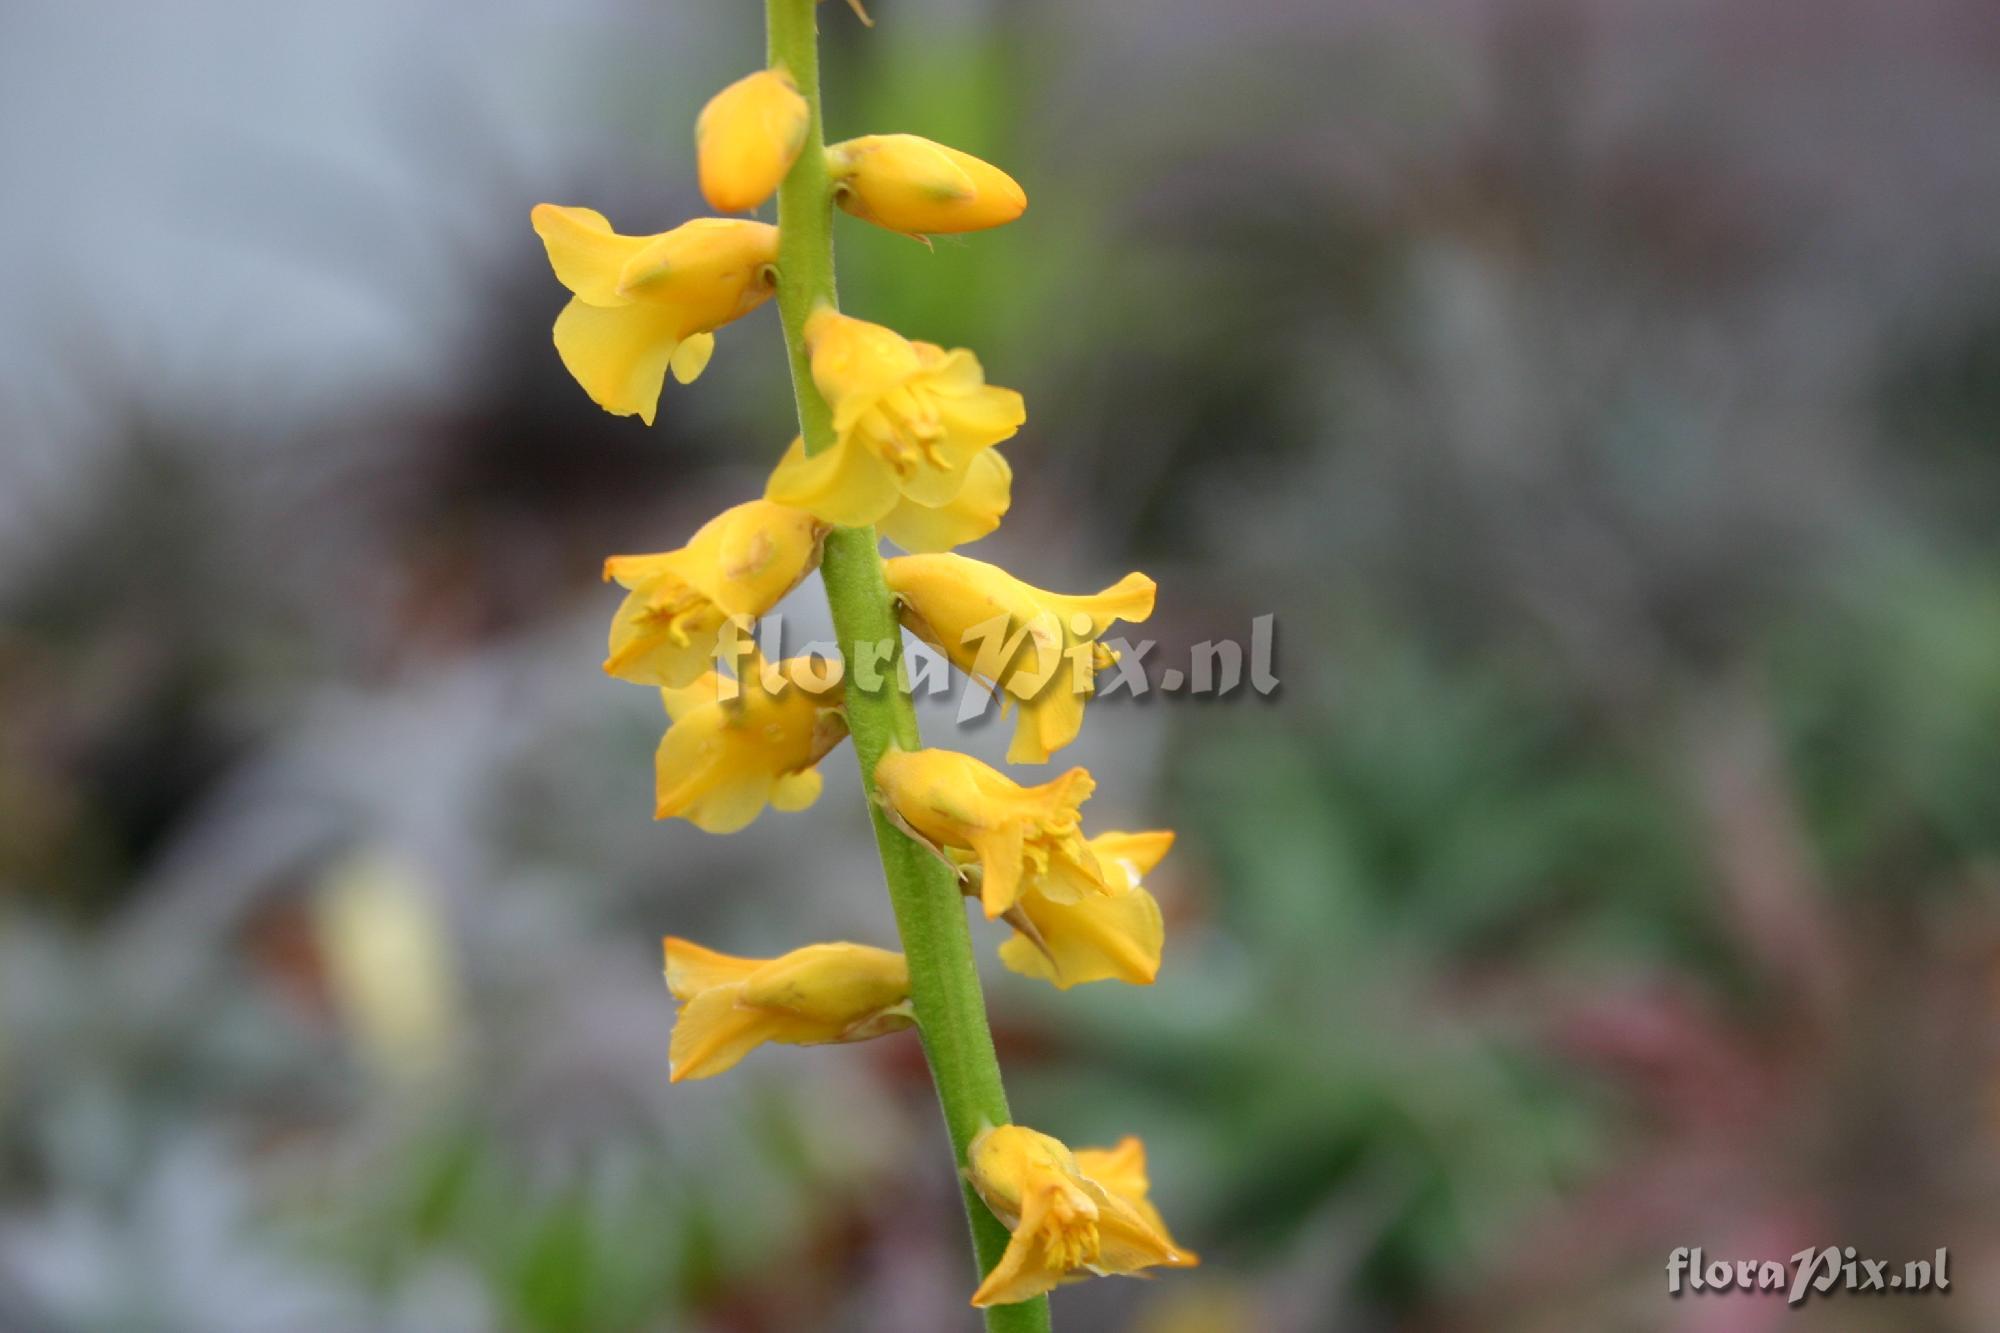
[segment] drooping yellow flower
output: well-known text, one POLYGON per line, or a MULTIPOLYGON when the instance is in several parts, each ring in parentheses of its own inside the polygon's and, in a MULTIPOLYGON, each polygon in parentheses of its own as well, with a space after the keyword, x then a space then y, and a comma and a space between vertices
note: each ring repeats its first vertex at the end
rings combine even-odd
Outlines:
POLYGON ((1073 1275, 1133 1274, 1152 1267, 1193 1267, 1198 1257, 1175 1244, 1149 1199, 1143 1143, 1131 1136, 1112 1149, 1071 1151, 1057 1139, 1014 1124, 983 1130, 968 1146, 966 1176, 985 1204, 1013 1233, 1006 1252, 971 1297, 975 1308, 1015 1303, 1044 1293, 1073 1275))
POLYGON ((698 218, 657 236, 623 236, 612 231, 609 222, 594 210, 541 203, 531 215, 557 277, 574 295, 555 322, 554 341, 565 366, 597 404, 616 415, 637 415, 651 425, 668 368, 682 384, 692 382, 705 367, 713 349, 713 330, 749 312, 772 295, 778 235, 775 226, 746 220, 698 218))
POLYGON ((1114 890, 1080 830, 1078 808, 1093 793, 1094 781, 1083 768, 1074 768, 1048 783, 1026 788, 970 756, 941 749, 906 751, 890 748, 878 762, 873 776, 879 794, 896 823, 949 858, 956 853, 980 869, 979 898, 988 919, 1002 916, 1016 905, 1024 879, 1035 876, 1041 894, 1054 901, 1073 902, 1087 894, 1108 894, 1114 890))
MULTIPOLYGON (((996 530, 1011 501, 1012 470, 998 450, 987 449, 974 457, 957 497, 941 506, 924 506, 904 496, 875 523, 879 533, 909 552, 938 552, 978 540, 996 530)), ((805 459, 802 438, 795 437, 779 466, 797 468, 805 459)))
POLYGON ((884 568, 903 623, 975 679, 999 686, 1003 707, 1018 702, 1020 713, 1007 758, 1015 763, 1041 763, 1080 734, 1086 701, 1094 693, 1096 672, 1115 663, 1116 654, 1096 641, 1115 621, 1141 622, 1152 614, 1156 591, 1155 581, 1136 571, 1095 595, 1059 595, 1030 586, 994 565, 953 554, 926 554, 891 558, 884 568))
POLYGON ((706 523, 683 548, 658 554, 614 556, 605 562, 604 576, 630 590, 611 622, 606 673, 635 683, 677 687, 689 685, 712 664, 731 618, 746 622, 764 614, 817 566, 826 526, 803 511, 755 499, 730 508, 706 523))
POLYGON ((715 952, 674 936, 664 939, 666 983, 681 1005, 669 1045, 670 1081, 706 1078, 731 1068, 760 1043, 811 1045, 860 1041, 913 1026, 907 965, 902 954, 853 943, 820 943, 796 949, 774 959, 740 958, 715 952))
POLYGON ((810 316, 804 328, 814 381, 833 409, 836 444, 808 458, 802 450, 780 462, 767 483, 766 498, 808 510, 829 523, 850 527, 876 523, 906 499, 933 509, 949 505, 963 493, 979 453, 1012 436, 1026 417, 1018 392, 986 385, 980 363, 970 351, 908 341, 891 330, 823 307, 810 316))
POLYGON ((1041 876, 1025 879, 1014 908, 1004 916, 1016 933, 999 948, 1000 960, 1015 973, 1048 981, 1059 989, 1110 978, 1137 985, 1152 984, 1160 967, 1165 932, 1159 905, 1141 882, 1173 845, 1173 832, 1160 830, 1134 833, 1106 832, 1088 840, 1088 845, 1113 893, 1075 896, 1068 900, 1042 892, 1041 876))
POLYGON ((914 235, 968 232, 999 226, 1017 219, 1028 205, 1024 190, 1009 175, 977 157, 912 134, 868 135, 836 144, 827 149, 829 170, 835 184, 835 201, 849 213, 893 231, 914 235))
POLYGON ((767 68, 736 81, 710 99, 698 117, 695 133, 701 188, 709 204, 721 212, 753 210, 773 194, 797 158, 807 136, 811 111, 787 71, 767 68))
POLYGON ((799 657, 766 668, 754 651, 748 655, 740 681, 710 670, 686 688, 662 688, 663 703, 672 722, 656 752, 656 818, 681 817, 712 833, 732 833, 750 824, 768 804, 785 811, 805 809, 817 799, 822 783, 815 765, 847 735, 839 667, 799 657))

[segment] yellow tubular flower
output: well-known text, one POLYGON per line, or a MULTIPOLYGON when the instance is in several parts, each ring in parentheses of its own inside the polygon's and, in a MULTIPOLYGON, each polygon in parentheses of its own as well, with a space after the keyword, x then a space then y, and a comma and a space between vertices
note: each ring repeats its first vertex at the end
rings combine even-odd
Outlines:
POLYGON ((1035 876, 1040 894, 1055 902, 1072 903, 1086 895, 1115 893, 1080 830, 1078 808, 1094 789, 1094 779, 1078 767, 1041 786, 1024 787, 970 756, 939 749, 904 751, 891 748, 878 762, 873 780, 894 821, 949 859, 954 852, 980 866, 979 900, 988 919, 1000 917, 1015 907, 1024 879, 1035 876))
POLYGON ((868 135, 828 147, 828 169, 835 183, 835 201, 849 213, 893 231, 914 235, 969 232, 999 226, 1017 219, 1028 205, 1024 190, 1006 173, 974 156, 912 134, 868 135))
POLYGON ((1175 836, 1167 830, 1138 833, 1107 832, 1089 840, 1089 848, 1114 891, 1108 895, 1089 894, 1066 902, 1042 892, 1040 879, 1032 876, 1022 885, 1015 908, 1005 916, 1017 932, 998 949, 1001 960, 1013 972, 1050 982, 1059 989, 1110 978, 1137 985, 1152 984, 1159 970, 1164 939, 1163 922, 1157 901, 1141 885, 1141 879, 1168 853, 1175 836))
POLYGON ((760 1043, 810 1045, 859 1041, 913 1026, 907 965, 902 954, 852 943, 825 943, 806 946, 771 960, 731 957, 672 936, 663 940, 668 990, 681 1005, 670 1042, 670 1081, 711 1077, 732 1067, 760 1043))
POLYGON ((1040 1295, 1072 1276, 1133 1274, 1152 1267, 1195 1267, 1197 1256, 1176 1246, 1149 1200, 1143 1145, 1131 1136, 1112 1149, 1070 1151, 1060 1140, 1011 1124, 982 1131, 967 1148, 967 1178, 986 1205, 1013 1232, 1009 1247, 971 1298, 975 1307, 1011 1304, 1040 1295))
POLYGON ((1114 664, 1117 655, 1096 641, 1115 621, 1143 622, 1152 612, 1157 588, 1152 579, 1136 572, 1094 595, 1063 596, 1029 586, 996 566, 951 553, 896 557, 885 562, 885 578, 898 599, 901 622, 972 677, 1001 687, 1003 704, 1019 702, 1020 713, 1007 758, 1015 763, 1039 763, 1076 738, 1082 726, 1085 701, 1094 693, 1096 671, 1114 664))
POLYGON ((847 735, 838 663, 829 668, 809 658, 793 658, 766 669, 754 652, 748 656, 741 681, 710 671, 685 688, 663 688, 663 703, 672 722, 656 753, 656 818, 682 817, 711 833, 732 833, 750 824, 768 804, 787 811, 808 808, 818 797, 822 779, 814 766, 847 735))
POLYGON ((604 576, 629 590, 611 623, 606 673, 639 684, 682 687, 694 682, 715 658, 729 619, 753 620, 765 613, 817 566, 826 526, 805 512, 759 499, 732 507, 705 524, 683 548, 658 554, 614 556, 605 562, 604 576))
POLYGON ((698 117, 695 131, 701 189, 711 206, 726 213, 754 209, 774 193, 798 156, 808 132, 810 109, 787 72, 768 68, 736 81, 710 99, 698 117))
POLYGON ((713 348, 713 330, 749 312, 773 294, 772 268, 777 256, 778 229, 765 223, 715 218, 697 218, 663 234, 640 237, 618 235, 595 210, 543 204, 536 205, 531 216, 557 277, 574 295, 554 324, 554 342, 566 368, 599 406, 616 415, 638 415, 651 426, 668 368, 682 384, 692 382, 705 367, 713 348))
POLYGON ((1026 417, 1020 394, 985 384, 981 366, 972 352, 906 340, 892 330, 821 307, 810 316, 804 329, 814 380, 833 410, 837 443, 816 455, 788 454, 768 479, 765 498, 808 510, 829 523, 852 527, 877 523, 904 499, 934 509, 952 504, 969 484, 972 464, 983 451, 1012 436, 1026 417))
MULTIPOLYGON (((923 553, 944 551, 980 539, 997 529, 1011 501, 1012 470, 998 450, 988 449, 973 458, 960 493, 946 504, 934 507, 919 504, 905 497, 875 522, 879 533, 908 551, 923 553)), ((795 438, 781 461, 780 468, 798 468, 805 460, 802 438, 795 438)))

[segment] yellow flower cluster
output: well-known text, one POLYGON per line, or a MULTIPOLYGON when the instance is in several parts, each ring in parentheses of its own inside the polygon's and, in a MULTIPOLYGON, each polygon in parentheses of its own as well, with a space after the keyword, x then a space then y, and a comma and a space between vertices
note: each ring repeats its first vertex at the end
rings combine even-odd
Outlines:
MULTIPOLYGON (((1012 469, 997 450, 1026 420, 1021 394, 987 383, 980 359, 841 314, 827 302, 798 325, 811 380, 831 416, 830 438, 790 441, 758 497, 724 510, 673 551, 610 557, 603 574, 626 591, 611 623, 605 672, 659 690, 669 723, 657 750, 655 812, 717 834, 741 830, 766 809, 802 810, 820 794, 819 762, 849 734, 841 663, 802 658, 767 664, 748 644, 753 625, 814 571, 835 528, 881 534, 908 553, 876 563, 899 621, 1017 714, 1007 761, 1039 765, 1078 737, 1099 672, 1117 659, 1101 640, 1114 623, 1144 621, 1154 609, 1155 582, 1135 572, 1095 594, 1051 593, 952 550, 996 531, 1011 504, 1012 469)), ((962 893, 1011 930, 998 952, 1007 969, 1063 989, 1101 979, 1151 985, 1161 968, 1161 908, 1142 882, 1173 844, 1171 831, 1085 833, 1078 812, 1096 784, 1081 767, 1029 786, 963 753, 889 747, 868 776, 874 797, 895 825, 948 865, 962 893)), ((781 285, 779 229, 742 218, 698 218, 652 236, 623 236, 592 209, 539 204, 531 218, 569 300, 553 326, 561 361, 597 405, 652 425, 667 373, 688 384, 707 366, 718 329, 768 301, 781 285)), ((704 107, 695 130, 700 190, 718 213, 758 209, 810 151, 824 154, 826 201, 875 226, 918 237, 996 227, 1022 215, 1027 196, 1005 172, 968 154, 909 134, 867 135, 821 149, 814 108, 789 69, 774 66, 730 83, 704 107)), ((972 1298, 979 1307, 1026 1300, 1071 1277, 1191 1265, 1148 1200, 1143 1147, 1133 1138, 1107 1150, 1077 1150, 1017 1125, 985 1130, 966 1149, 966 1177, 1014 1239, 972 1298)), ((769 959, 732 957, 671 936, 665 942, 666 985, 680 1006, 668 1053, 673 1081, 719 1075, 760 1045, 863 1041, 920 1023, 904 955, 855 943, 815 943, 769 959)))

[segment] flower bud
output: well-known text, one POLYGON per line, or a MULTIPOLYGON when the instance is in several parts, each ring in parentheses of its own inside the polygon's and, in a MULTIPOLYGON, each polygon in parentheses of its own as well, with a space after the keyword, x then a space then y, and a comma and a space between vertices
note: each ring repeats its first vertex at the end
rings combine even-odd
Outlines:
POLYGON ((1027 206, 1025 192, 1007 173, 969 154, 912 134, 866 135, 828 148, 828 165, 836 187, 835 201, 849 213, 893 231, 914 235, 972 232, 1002 225, 1020 216, 1027 206))
POLYGON ((768 68, 736 81, 710 99, 697 120, 695 131, 701 189, 712 207, 727 212, 754 209, 774 193, 797 158, 808 133, 811 110, 787 72, 768 68))

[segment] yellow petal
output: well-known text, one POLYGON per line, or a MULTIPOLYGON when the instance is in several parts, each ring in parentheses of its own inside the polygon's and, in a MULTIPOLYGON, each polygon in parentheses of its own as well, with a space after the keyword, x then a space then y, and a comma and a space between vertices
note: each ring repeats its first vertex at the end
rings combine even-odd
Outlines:
POLYGON ((887 327, 843 315, 829 307, 820 307, 807 319, 804 334, 815 382, 835 410, 837 426, 844 430, 843 415, 852 413, 924 370, 915 346, 887 327))
POLYGON ((840 526, 865 526, 876 522, 894 507, 899 497, 892 472, 853 440, 843 441, 811 458, 805 454, 802 441, 796 437, 767 482, 766 499, 807 511, 823 521, 840 526))
POLYGON ((702 992, 716 987, 742 982, 763 965, 763 960, 741 958, 721 953, 682 938, 669 936, 663 939, 664 972, 669 991, 676 999, 685 1001, 702 992))
POLYGON ((1036 764, 1047 763, 1053 752, 1071 744, 1081 732, 1086 695, 1076 690, 1070 676, 1070 665, 1066 660, 1042 686, 1034 699, 1022 704, 1007 756, 1009 763, 1036 764))
POLYGON ((977 455, 966 472, 962 488, 952 502, 932 508, 905 498, 877 521, 880 532, 906 551, 917 553, 942 552, 980 539, 997 529, 1010 504, 1012 472, 1004 457, 996 450, 989 449, 977 455))
POLYGON ((782 70, 760 70, 728 86, 709 101, 699 116, 695 131, 701 189, 711 205, 722 212, 755 209, 775 191, 799 154, 808 132, 810 109, 789 75, 782 70))
POLYGON ((1149 1203, 1131 1200, 1099 1186, 1093 1193, 1099 1206, 1098 1232, 1100 1245, 1097 1260, 1088 1268, 1101 1275, 1133 1274, 1152 1267, 1184 1268, 1198 1266, 1198 1256, 1177 1246, 1167 1232, 1157 1210, 1149 1203))
POLYGON ((1032 1191, 1024 1202, 1024 1209, 1001 1259, 979 1285, 971 1299, 972 1306, 980 1308, 1017 1303, 1045 1293, 1057 1285, 1068 1270, 1049 1262, 1050 1254, 1043 1235, 1054 1198, 1048 1191, 1032 1191))
POLYGON ((678 344, 678 316, 672 310, 643 302, 608 308, 590 305, 580 296, 572 298, 556 320, 553 341, 566 368, 599 406, 616 415, 638 415, 648 425, 653 424, 668 365, 678 344))
POLYGON ((727 986, 701 992, 684 1003, 676 1019, 669 1044, 670 1082, 710 1077, 730 1069, 765 1039, 773 1023, 770 1015, 737 1004, 737 987, 727 986))
POLYGON ((651 238, 622 236, 613 232, 607 219, 595 210, 542 203, 535 206, 530 215, 534 228, 544 244, 557 279, 580 299, 594 306, 623 306, 629 300, 617 290, 619 275, 624 265, 645 246, 651 238))
POLYGON ((1143 1141, 1137 1135, 1128 1135, 1110 1149, 1077 1148, 1072 1150, 1079 1171, 1108 1190, 1135 1199, 1147 1198, 1150 1187, 1143 1141))
POLYGON ((682 334, 720 327, 755 308, 773 294, 769 268, 777 258, 778 232, 774 225, 748 220, 705 217, 692 219, 669 231, 649 238, 619 271, 618 290, 626 296, 676 306, 686 315, 682 334))
POLYGON ((715 340, 712 333, 700 332, 689 336, 677 346, 670 360, 670 367, 677 382, 684 385, 693 383, 706 368, 713 354, 715 340))
POLYGON ((847 735, 839 671, 821 671, 822 664, 801 657, 766 668, 753 650, 742 664, 743 678, 734 681, 712 672, 686 690, 662 689, 662 700, 674 720, 656 752, 656 818, 682 817, 715 834, 733 832, 749 824, 774 799, 796 806, 816 791, 814 782, 794 780, 810 770, 847 735))
POLYGON ((1171 830, 1152 830, 1139 832, 1107 831, 1090 838, 1090 847, 1103 866, 1117 866, 1125 872, 1130 883, 1135 884, 1157 867, 1174 845, 1176 835, 1171 830))
POLYGON ((739 697, 741 687, 738 682, 711 669, 684 687, 668 687, 661 690, 663 707, 670 720, 678 721, 705 705, 739 697))
POLYGON ((1019 932, 1000 946, 999 954, 1005 966, 1021 975, 1048 981, 1059 989, 1110 978, 1139 986, 1153 983, 1160 967, 1164 935, 1160 907, 1149 892, 1136 887, 1115 895, 1090 894, 1065 904, 1032 892, 1021 894, 1019 909, 1034 928, 1038 939, 1019 932))
POLYGON ((981 867, 980 898, 983 911, 989 920, 997 918, 1013 908, 1017 900, 1022 876, 1026 830, 1020 821, 1010 820, 997 827, 971 831, 969 843, 981 867))
POLYGON ((789 774, 779 779, 772 788, 770 802, 774 808, 786 812, 803 810, 814 804, 821 793, 823 779, 816 768, 801 773, 789 774))
POLYGON ((700 713, 679 721, 665 733, 656 753, 656 819, 683 817, 708 833, 723 834, 736 832, 752 823, 768 803, 776 777, 755 764, 754 757, 736 752, 722 735, 723 721, 700 713))
MULTIPOLYGON (((1025 401, 1016 390, 981 384, 962 393, 938 395, 937 408, 951 433, 979 442, 977 447, 1000 443, 1014 435, 1025 421, 1025 401)), ((963 358, 977 365, 970 353, 962 353, 963 358)))
POLYGON ((901 1004, 909 995, 908 967, 901 953, 846 942, 809 945, 760 966, 743 982, 743 1003, 785 1010, 801 1019, 834 1030, 845 1029, 863 1017, 901 1004))
POLYGON ((1067 613, 1087 615, 1091 623, 1090 637, 1099 636, 1115 621, 1138 623, 1150 618, 1155 606, 1157 587, 1155 581, 1142 573, 1134 572, 1096 594, 1083 596, 1052 596, 1051 601, 1067 613))
POLYGON ((675 620, 675 632, 663 632, 651 620, 653 591, 643 586, 629 593, 613 618, 604 669, 607 674, 635 683, 678 688, 688 686, 701 678, 714 659, 725 618, 719 609, 705 602, 675 620))
POLYGON ((603 566, 603 578, 630 590, 651 582, 668 573, 674 573, 686 577, 682 570, 686 560, 684 551, 678 550, 668 552, 611 556, 606 559, 603 566))

